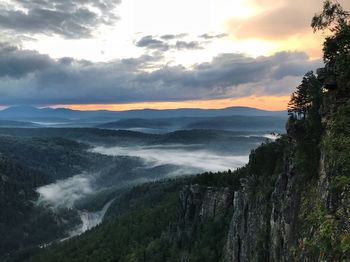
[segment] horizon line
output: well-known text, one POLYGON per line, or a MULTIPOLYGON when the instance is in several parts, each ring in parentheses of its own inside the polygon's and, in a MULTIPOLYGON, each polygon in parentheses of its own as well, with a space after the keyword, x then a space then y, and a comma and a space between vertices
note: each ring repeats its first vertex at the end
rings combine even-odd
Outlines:
POLYGON ((41 109, 45 107, 54 108, 63 108, 84 111, 114 111, 118 112, 134 110, 160 110, 183 109, 223 109, 233 107, 246 107, 269 111, 282 111, 287 110, 287 106, 290 99, 290 95, 283 95, 279 96, 251 96, 236 98, 215 99, 201 100, 175 101, 142 102, 124 103, 107 103, 101 104, 97 103, 85 104, 49 104, 44 106, 42 105, 31 105, 41 109))

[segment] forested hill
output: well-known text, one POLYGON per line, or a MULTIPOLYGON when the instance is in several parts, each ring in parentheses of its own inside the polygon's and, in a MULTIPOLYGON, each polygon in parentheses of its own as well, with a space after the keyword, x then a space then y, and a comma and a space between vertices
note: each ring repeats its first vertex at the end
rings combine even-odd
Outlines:
POLYGON ((264 144, 251 153, 249 163, 244 167, 234 172, 206 173, 190 179, 143 185, 135 188, 124 195, 112 206, 106 219, 102 225, 79 237, 49 248, 34 256, 30 261, 209 261, 350 261, 350 72, 350 17, 337 2, 325 1, 323 12, 312 19, 312 27, 316 30, 324 30, 333 34, 326 38, 324 45, 324 55, 325 67, 315 74, 309 71, 293 94, 289 107, 290 118, 287 124, 287 134, 274 142, 264 144))

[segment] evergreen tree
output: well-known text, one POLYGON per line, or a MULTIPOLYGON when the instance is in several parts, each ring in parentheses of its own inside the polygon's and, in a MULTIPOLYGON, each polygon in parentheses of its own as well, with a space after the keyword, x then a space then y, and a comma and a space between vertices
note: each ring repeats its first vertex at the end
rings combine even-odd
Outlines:
POLYGON ((348 11, 344 11, 340 4, 336 1, 327 0, 324 1, 323 12, 313 17, 311 25, 315 32, 316 31, 331 32, 331 35, 327 36, 324 43, 323 52, 324 53, 323 57, 327 68, 330 69, 335 76, 337 83, 339 96, 346 96, 350 89, 350 14, 348 11))
POLYGON ((310 110, 315 107, 317 107, 317 111, 321 103, 322 92, 321 91, 321 86, 315 75, 310 71, 304 75, 303 79, 301 84, 296 88, 297 90, 292 94, 291 99, 288 105, 288 113, 293 117, 299 119, 304 119, 307 117, 310 110))

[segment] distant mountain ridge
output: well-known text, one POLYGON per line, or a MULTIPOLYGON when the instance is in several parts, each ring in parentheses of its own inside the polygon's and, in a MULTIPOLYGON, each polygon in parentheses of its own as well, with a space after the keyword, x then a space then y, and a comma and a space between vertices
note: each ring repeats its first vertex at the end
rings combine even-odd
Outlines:
POLYGON ((286 116, 250 116, 235 115, 231 116, 203 117, 182 117, 170 118, 148 119, 133 118, 131 119, 122 119, 117 121, 109 122, 97 125, 98 128, 117 129, 159 129, 170 130, 193 129, 216 129, 225 130, 244 131, 250 130, 261 131, 263 130, 272 132, 274 131, 283 132, 286 120, 286 116))
POLYGON ((15 121, 9 120, 1 120, 0 118, 0 126, 1 128, 6 127, 27 127, 30 128, 39 126, 35 124, 36 123, 28 122, 15 121))
POLYGON ((191 108, 169 109, 160 110, 154 109, 129 110, 125 111, 109 111, 105 110, 87 111, 75 110, 64 108, 39 108, 28 106, 13 106, 0 111, 0 119, 13 120, 23 120, 27 121, 31 119, 35 119, 37 120, 41 118, 50 119, 50 118, 55 119, 59 118, 69 120, 92 120, 100 122, 111 120, 117 121, 118 120, 131 118, 154 119, 159 118, 182 117, 206 117, 229 116, 237 115, 246 116, 285 116, 287 115, 286 111, 270 111, 247 107, 231 107, 220 109, 205 109, 191 108))

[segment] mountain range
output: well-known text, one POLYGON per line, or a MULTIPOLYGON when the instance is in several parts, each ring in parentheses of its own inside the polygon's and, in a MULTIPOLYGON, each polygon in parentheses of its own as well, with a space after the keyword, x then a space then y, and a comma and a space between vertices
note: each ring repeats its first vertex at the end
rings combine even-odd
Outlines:
POLYGON ((23 120, 42 120, 46 121, 51 120, 61 121, 72 120, 94 120, 103 122, 109 119, 117 120, 121 119, 136 118, 150 119, 176 117, 205 117, 228 116, 236 115, 249 116, 286 116, 286 111, 270 111, 247 107, 231 107, 220 109, 205 109, 191 108, 169 109, 160 110, 152 109, 133 110, 121 111, 109 111, 105 110, 87 111, 75 110, 64 108, 39 108, 28 106, 15 106, 4 109, 0 111, 0 119, 23 120))

